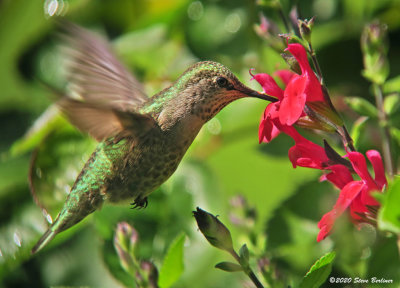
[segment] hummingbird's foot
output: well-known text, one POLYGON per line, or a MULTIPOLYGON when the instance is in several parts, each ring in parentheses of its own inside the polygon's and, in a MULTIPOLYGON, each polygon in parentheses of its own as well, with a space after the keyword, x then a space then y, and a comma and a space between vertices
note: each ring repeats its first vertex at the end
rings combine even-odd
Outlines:
POLYGON ((148 206, 148 202, 147 197, 143 198, 138 198, 140 197, 136 198, 134 202, 130 204, 132 205, 131 209, 135 209, 137 208, 141 209, 142 208, 146 208, 148 206))

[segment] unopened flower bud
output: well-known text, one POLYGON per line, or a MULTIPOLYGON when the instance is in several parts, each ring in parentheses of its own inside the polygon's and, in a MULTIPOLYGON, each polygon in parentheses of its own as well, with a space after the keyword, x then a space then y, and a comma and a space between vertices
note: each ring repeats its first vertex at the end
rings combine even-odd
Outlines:
POLYGON ((301 74, 302 72, 300 66, 298 62, 295 58, 294 56, 286 54, 287 53, 282 53, 281 55, 282 57, 288 65, 292 71, 298 74, 301 74))
POLYGON ((261 272, 262 270, 263 274, 265 271, 268 271, 271 265, 271 263, 270 259, 265 256, 264 256, 258 260, 257 264, 261 272))
POLYGON ((230 199, 230 205, 235 208, 242 208, 242 209, 247 206, 247 202, 245 198, 241 195, 236 195, 230 199))
POLYGON ((378 22, 373 23, 365 27, 361 37, 361 47, 363 54, 364 65, 364 69, 362 72, 363 76, 372 82, 378 84, 383 84, 387 78, 389 74, 389 64, 387 58, 387 52, 388 48, 387 41, 387 27, 383 25, 378 22))
POLYGON ((255 208, 249 205, 245 198, 241 195, 236 195, 230 199, 230 203, 232 207, 233 208, 229 218, 233 224, 237 226, 241 226, 242 228, 246 228, 250 230, 253 228, 255 221, 257 217, 257 212, 255 208))
POLYGON ((232 238, 230 233, 226 226, 213 215, 197 207, 197 210, 192 212, 195 218, 198 226, 200 230, 210 244, 215 247, 226 251, 231 252, 233 248, 232 238))
POLYGON ((133 251, 138 239, 138 235, 136 231, 132 226, 125 222, 120 222, 117 226, 114 238, 114 246, 116 250, 120 260, 121 265, 126 271, 131 272, 135 270, 134 266, 133 251))
POLYGON ((309 43, 311 43, 311 38, 312 30, 314 23, 314 17, 309 20, 298 20, 298 25, 300 33, 303 39, 304 39, 309 43))
POLYGON ((284 44, 281 38, 277 37, 280 33, 280 31, 278 25, 273 21, 272 21, 262 14, 260 14, 260 24, 255 24, 254 27, 255 32, 263 39, 267 41, 265 42, 276 51, 280 51, 284 48, 284 44))
POLYGON ((362 45, 373 45, 377 46, 381 45, 383 41, 385 41, 387 30, 387 26, 378 22, 375 22, 371 24, 366 26, 361 41, 362 41, 362 45))
POLYGON ((157 286, 158 280, 158 271, 156 267, 153 262, 147 261, 143 261, 140 263, 140 267, 142 274, 136 276, 139 278, 142 276, 146 277, 146 283, 150 284, 149 285, 149 287, 159 287, 157 286))
POLYGON ((115 243, 117 242, 121 247, 123 249, 127 251, 132 251, 134 247, 138 240, 138 234, 134 228, 126 222, 121 222, 119 223, 118 223, 115 235, 114 242, 115 243))

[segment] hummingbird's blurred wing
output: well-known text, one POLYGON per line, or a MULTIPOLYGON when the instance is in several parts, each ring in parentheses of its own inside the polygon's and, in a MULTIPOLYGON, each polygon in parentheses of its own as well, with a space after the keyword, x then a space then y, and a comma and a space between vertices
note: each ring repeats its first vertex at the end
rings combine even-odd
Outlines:
POLYGON ((68 44, 65 48, 67 59, 67 76, 69 93, 59 101, 58 105, 74 125, 82 131, 86 132, 99 141, 122 133, 136 135, 157 124, 150 115, 143 115, 136 112, 139 107, 148 100, 141 84, 132 75, 116 58, 113 54, 110 45, 104 40, 90 32, 73 24, 64 23, 66 33, 65 37, 68 44), (141 131, 135 131, 131 129, 138 129, 141 131))
POLYGON ((68 45, 66 46, 67 66, 68 74, 67 79, 71 84, 70 88, 73 94, 77 94, 86 101, 93 101, 102 105, 109 104, 113 105, 114 102, 123 102, 126 104, 135 106, 143 104, 148 99, 140 82, 136 80, 133 76, 117 59, 114 55, 108 42, 96 35, 74 24, 67 23, 65 28, 67 32, 65 36, 68 45))
POLYGON ((108 138, 117 136, 124 137, 140 137, 152 128, 158 127, 157 123, 150 115, 133 112, 128 112, 116 109, 110 107, 100 106, 65 97, 58 102, 58 105, 67 116, 72 124, 76 126, 80 130, 87 133, 98 141, 104 140, 108 138))

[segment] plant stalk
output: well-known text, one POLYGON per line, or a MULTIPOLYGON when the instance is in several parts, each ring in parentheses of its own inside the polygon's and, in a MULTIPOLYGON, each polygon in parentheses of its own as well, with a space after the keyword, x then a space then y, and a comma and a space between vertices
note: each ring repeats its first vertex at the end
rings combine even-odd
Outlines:
POLYGON ((249 265, 243 266, 240 260, 240 259, 239 255, 232 249, 232 251, 230 251, 230 253, 241 266, 246 275, 248 276, 257 288, 264 288, 264 287, 252 270, 249 265))
POLYGON ((316 53, 312 46, 311 42, 309 42, 309 53, 311 56, 312 61, 315 69, 316 71, 321 85, 323 85, 324 81, 323 80, 322 72, 318 61, 316 55, 316 53))
POLYGON ((389 131, 387 116, 384 110, 383 103, 383 97, 382 86, 377 84, 373 84, 373 87, 376 104, 378 111, 378 123, 382 136, 382 149, 384 160, 385 168, 390 178, 393 179, 393 175, 396 173, 395 168, 393 164, 393 160, 391 150, 391 144, 390 129, 389 131))
POLYGON ((345 125, 343 124, 337 131, 337 132, 340 136, 342 140, 342 142, 345 148, 348 148, 351 152, 355 152, 357 151, 354 146, 353 141, 353 140, 348 132, 348 131, 345 125))

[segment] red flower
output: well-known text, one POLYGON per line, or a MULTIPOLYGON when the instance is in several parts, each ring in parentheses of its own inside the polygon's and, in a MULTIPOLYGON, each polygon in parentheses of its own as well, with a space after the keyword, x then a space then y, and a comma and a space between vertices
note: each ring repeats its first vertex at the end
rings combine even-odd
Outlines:
POLYGON ((381 156, 377 151, 369 150, 366 154, 373 167, 375 174, 374 178, 369 174, 364 156, 357 152, 348 152, 348 157, 355 173, 359 176, 361 180, 354 180, 351 172, 336 155, 327 156, 327 151, 322 147, 308 140, 299 134, 293 125, 332 132, 337 131, 344 124, 328 99, 327 100, 320 82, 309 64, 305 48, 300 44, 289 44, 287 49, 297 61, 301 70, 301 75, 286 70, 282 70, 275 73, 286 86, 284 90, 280 88, 273 78, 267 74, 260 74, 252 75, 262 87, 265 93, 276 98, 276 102, 271 103, 266 107, 260 123, 259 132, 259 142, 269 142, 282 132, 294 139, 295 145, 289 149, 289 158, 294 168, 298 166, 331 171, 320 178, 322 180, 328 180, 341 190, 337 202, 331 211, 323 216, 318 225, 320 231, 316 241, 320 241, 329 235, 336 219, 348 208, 354 222, 367 222, 376 216, 376 208, 380 205, 371 195, 371 191, 381 191, 387 185, 381 156))
POLYGON ((282 131, 294 139, 295 145, 289 149, 289 153, 288 151, 290 161, 291 161, 294 169, 296 166, 312 168, 317 169, 325 169, 328 165, 329 159, 326 154, 324 148, 310 141, 299 134, 294 127, 290 126, 283 126, 282 131))
MULTIPOLYGON (((299 134, 294 127, 280 123, 281 114, 279 109, 281 104, 280 101, 268 104, 265 110, 259 126, 259 142, 269 142, 277 136, 281 131, 293 138, 296 144, 289 149, 289 158, 294 168, 297 166, 321 169, 327 166, 326 164, 329 160, 325 153, 324 148, 308 140, 299 134)), ((266 74, 257 74, 252 77, 257 80, 262 86, 265 93, 280 100, 284 97, 284 92, 270 75, 266 74)), ((295 74, 287 70, 281 70, 276 73, 284 83, 291 80, 295 74)))
MULTIPOLYGON (((263 73, 254 75, 250 73, 254 78, 262 86, 264 93, 277 98, 279 101, 268 104, 265 110, 259 126, 259 142, 269 142, 279 134, 280 130, 274 123, 279 117, 279 112, 280 102, 283 98, 284 94, 284 90, 281 89, 276 82, 270 75, 263 73)), ((288 70, 282 70, 275 73, 281 78, 282 82, 286 83, 294 74, 294 73, 288 70)))
POLYGON ((338 165, 333 165, 328 168, 332 171, 328 174, 325 174, 320 177, 320 181, 324 181, 327 180, 334 184, 334 185, 340 189, 343 189, 345 185, 353 180, 351 173, 348 168, 343 165, 337 164, 338 165))
POLYGON ((295 74, 288 83, 284 93, 284 96, 281 102, 279 119, 281 123, 289 126, 294 124, 299 119, 303 112, 306 102, 319 101, 324 102, 325 100, 322 92, 321 85, 309 64, 307 57, 307 53, 304 47, 300 44, 289 44, 287 49, 295 58, 299 64, 303 74, 299 75, 295 74))
POLYGON ((266 74, 260 74, 252 75, 255 80, 259 82, 265 93, 278 99, 277 102, 271 103, 267 106, 260 124, 259 137, 259 142, 269 142, 278 135, 280 130, 278 127, 282 125, 291 126, 301 117, 306 115, 303 110, 307 102, 320 101, 325 101, 322 91, 321 85, 309 64, 307 58, 307 53, 304 47, 299 44, 289 44, 287 49, 295 58, 299 64, 302 72, 300 76, 288 70, 280 70, 275 73, 286 86, 285 90, 281 89, 270 75, 266 74))
POLYGON ((379 203, 371 196, 371 192, 376 191, 381 192, 387 184, 382 161, 380 154, 374 150, 369 150, 366 154, 374 169, 375 176, 374 178, 369 174, 366 161, 363 155, 358 152, 349 152, 347 155, 353 167, 354 171, 358 174, 361 179, 357 181, 353 180, 349 172, 344 172, 343 168, 339 168, 340 164, 329 168, 333 171, 325 177, 337 186, 342 188, 338 199, 332 210, 324 215, 318 224, 320 231, 317 238, 318 242, 328 236, 336 219, 348 208, 350 209, 350 214, 354 222, 364 222, 364 220, 375 216, 371 206, 379 207, 379 203))
MULTIPOLYGON (((280 111, 281 102, 277 101, 268 105, 265 110, 259 126, 259 142, 269 142, 277 136, 281 131, 293 138, 296 143, 289 151, 289 158, 291 161, 294 168, 297 166, 322 169, 329 160, 323 148, 306 139, 298 133, 294 127, 287 125, 281 123, 280 119, 282 114, 280 111)), ((262 86, 265 93, 280 100, 284 99, 284 92, 270 75, 266 74, 257 74, 252 77, 257 80, 262 86)), ((290 82, 296 77, 295 74, 287 70, 281 70, 276 72, 276 73, 284 83, 290 82)))

